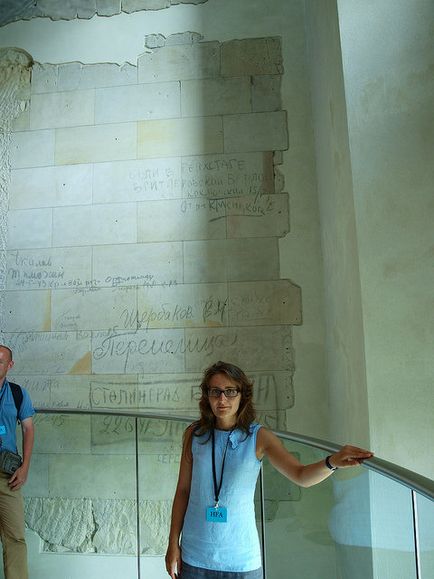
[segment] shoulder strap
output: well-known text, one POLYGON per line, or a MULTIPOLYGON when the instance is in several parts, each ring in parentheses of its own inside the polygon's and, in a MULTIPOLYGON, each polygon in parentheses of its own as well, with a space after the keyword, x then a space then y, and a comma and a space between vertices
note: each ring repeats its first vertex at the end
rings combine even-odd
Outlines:
POLYGON ((11 389, 13 397, 17 412, 17 416, 18 416, 21 408, 21 406, 23 399, 23 393, 21 387, 15 383, 9 382, 9 385, 11 389))

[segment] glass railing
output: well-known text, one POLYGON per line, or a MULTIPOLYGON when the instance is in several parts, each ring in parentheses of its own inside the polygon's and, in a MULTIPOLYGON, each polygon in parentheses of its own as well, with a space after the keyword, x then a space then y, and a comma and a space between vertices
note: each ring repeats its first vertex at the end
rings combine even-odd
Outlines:
MULTIPOLYGON (((103 411, 44 410, 36 415, 37 436, 30 477, 24 488, 29 566, 31 579, 90 579, 167 578, 164 562, 172 502, 178 474, 182 434, 193 418, 103 411)), ((322 483, 308 489, 301 489, 284 478, 264 461, 256 495, 258 528, 263 545, 264 575, 267 579, 428 579, 434 576, 434 482, 374 458, 361 468, 339 471, 322 483)), ((319 460, 339 448, 331 444, 290 433, 278 433, 287 448, 305 463, 319 460)))

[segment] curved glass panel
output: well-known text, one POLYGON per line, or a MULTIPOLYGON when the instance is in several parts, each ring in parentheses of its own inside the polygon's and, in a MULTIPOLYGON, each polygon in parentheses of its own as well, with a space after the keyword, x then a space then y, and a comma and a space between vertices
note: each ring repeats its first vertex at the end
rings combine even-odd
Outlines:
MULTIPOLYGON (((117 579, 121 577, 162 579, 167 577, 164 560, 170 521, 171 507, 177 481, 183 432, 191 420, 167 417, 63 412, 38 412, 35 418, 37 434, 30 476, 24 490, 30 575, 34 579, 64 578, 66 570, 68 579, 117 579)), ((366 468, 339 470, 324 482, 308 489, 299 488, 283 477, 264 460, 262 476, 263 487, 258 483, 255 501, 259 534, 264 543, 265 577, 271 579, 286 577, 320 577, 324 579, 427 579, 434 576, 434 502, 417 494, 416 519, 420 550, 416 565, 412 501, 412 491, 404 485, 366 468)), ((284 440, 284 445, 304 463, 323 460, 327 453, 306 444, 284 440)))
MULTIPOLYGON (((416 571, 411 490, 384 476, 374 473, 363 467, 336 471, 332 476, 318 485, 306 489, 297 487, 275 472, 271 466, 266 464, 264 471, 266 539, 267 579, 276 579, 287 576, 302 577, 320 577, 324 579, 344 579, 395 578, 416 579, 416 571)), ((326 453, 297 443, 284 441, 284 446, 305 464, 325 459, 326 453)), ((426 568, 433 564, 428 550, 424 558, 426 568)), ((429 509, 424 505, 426 517, 429 509)))
POLYGON ((116 416, 99 416, 38 413, 34 419, 37 434, 29 479, 24 488, 29 568, 32 579, 43 579, 65 577, 69 579, 82 579, 86 577, 112 579, 137 576, 136 488, 135 455, 135 419, 116 416))

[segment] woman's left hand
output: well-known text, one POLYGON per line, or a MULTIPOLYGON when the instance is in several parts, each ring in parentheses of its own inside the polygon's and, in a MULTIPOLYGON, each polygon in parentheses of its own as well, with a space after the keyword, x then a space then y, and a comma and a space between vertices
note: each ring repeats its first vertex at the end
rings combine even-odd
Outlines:
POLYGON ((356 466, 360 465, 364 460, 374 457, 374 453, 370 451, 349 445, 345 445, 340 451, 330 456, 329 461, 331 466, 339 468, 344 468, 356 466))

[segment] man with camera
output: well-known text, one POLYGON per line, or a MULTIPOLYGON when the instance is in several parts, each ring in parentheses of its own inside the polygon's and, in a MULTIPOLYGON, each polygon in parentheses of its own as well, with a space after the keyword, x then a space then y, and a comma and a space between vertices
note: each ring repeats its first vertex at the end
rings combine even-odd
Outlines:
POLYGON ((34 428, 32 418, 34 411, 29 395, 25 389, 7 380, 7 373, 14 365, 12 351, 6 346, 0 344, 0 533, 3 546, 3 555, 5 579, 28 579, 27 558, 27 550, 25 540, 24 509, 23 500, 20 489, 26 481, 29 469, 34 439, 34 428), (22 458, 17 454, 16 435, 17 420, 21 425, 23 439, 22 458))

